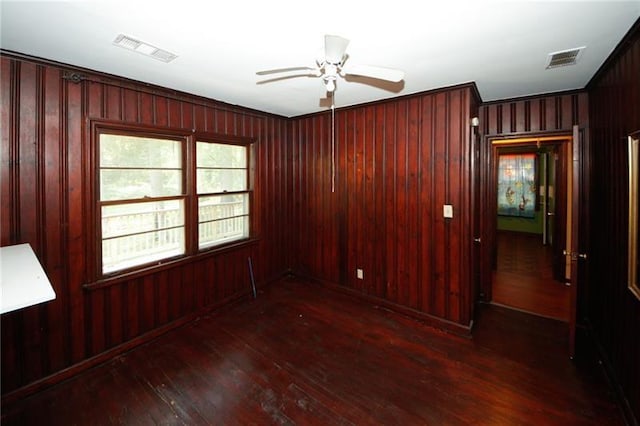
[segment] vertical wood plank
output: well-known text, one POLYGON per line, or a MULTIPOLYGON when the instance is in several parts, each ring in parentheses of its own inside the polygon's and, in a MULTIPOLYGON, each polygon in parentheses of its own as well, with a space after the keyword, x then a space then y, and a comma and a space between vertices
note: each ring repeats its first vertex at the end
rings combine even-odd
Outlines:
POLYGON ((156 307, 157 325, 160 326, 165 324, 169 322, 169 275, 168 271, 163 271, 157 275, 157 294, 156 307))
POLYGON ((149 125, 154 125, 154 96, 148 93, 139 93, 138 104, 138 119, 140 124, 149 125))
POLYGON ((143 279, 136 279, 126 283, 123 288, 123 308, 125 312, 124 337, 125 340, 129 340, 140 335, 140 319, 139 288, 143 283, 143 279))
POLYGON ((403 305, 408 304, 410 282, 409 281, 409 258, 410 254, 408 251, 408 201, 409 179, 408 165, 409 155, 407 130, 408 114, 408 104, 406 100, 398 103, 397 114, 397 125, 395 126, 396 162, 396 204, 395 202, 397 232, 395 241, 397 257, 397 268, 396 272, 397 294, 396 302, 403 305))
MULTIPOLYGON (((468 154, 464 151, 465 139, 461 127, 467 120, 468 115, 464 116, 465 109, 462 104, 462 95, 459 90, 449 92, 447 109, 448 121, 447 135, 449 140, 448 147, 449 168, 448 172, 448 194, 447 198, 454 208, 453 218, 446 221, 449 246, 447 256, 447 267, 448 287, 446 291, 446 305, 448 310, 447 319, 456 322, 460 322, 460 293, 462 289, 462 270, 468 267, 468 262, 463 263, 459 260, 464 259, 463 250, 465 246, 462 236, 464 221, 464 213, 468 204, 463 202, 463 197, 466 192, 468 178, 465 174, 465 161, 468 154)), ((511 112, 515 113, 516 107, 512 102, 511 112)), ((510 128, 515 129, 515 120, 511 120, 514 125, 510 128)))
POLYGON ((420 162, 421 171, 420 194, 420 204, 419 215, 421 219, 420 235, 421 269, 420 278, 421 282, 420 309, 429 313, 433 303, 434 287, 434 268, 435 258, 433 254, 433 248, 436 243, 433 236, 434 210, 431 202, 434 186, 434 177, 432 172, 435 167, 435 159, 433 150, 434 144, 434 135, 433 116, 434 96, 422 98, 422 113, 423 119, 421 125, 421 132, 422 136, 420 162))
POLYGON ((46 329, 49 350, 47 356, 49 366, 48 373, 60 370, 66 365, 64 353, 64 330, 63 317, 65 298, 63 269, 64 265, 64 255, 60 248, 60 242, 63 236, 60 226, 63 219, 63 212, 61 195, 63 191, 61 168, 63 161, 61 154, 64 150, 61 123, 62 119, 60 106, 62 102, 61 83, 61 74, 57 69, 46 69, 44 101, 44 173, 45 177, 44 186, 44 201, 46 208, 45 220, 46 238, 45 244, 47 256, 44 268, 56 294, 56 299, 47 304, 46 329))
POLYGON ((84 243, 83 236, 84 214, 83 209, 84 203, 83 194, 85 193, 83 183, 84 146, 82 129, 85 110, 83 104, 83 88, 85 83, 72 83, 66 82, 66 122, 67 183, 66 200, 67 208, 65 220, 68 224, 67 229, 67 257, 69 310, 71 346, 71 362, 78 362, 85 358, 85 322, 82 284, 84 277, 84 243))
POLYGON ((108 85, 104 87, 106 91, 105 110, 105 115, 108 119, 113 120, 123 120, 122 107, 122 103, 121 94, 122 90, 118 87, 108 85))
MULTIPOLYGON (((17 207, 19 242, 29 242, 38 258, 42 258, 42 235, 39 214, 42 210, 42 176, 41 163, 42 135, 40 130, 42 109, 42 85, 40 68, 34 64, 23 64, 20 69, 17 118, 20 123, 18 134, 17 152, 19 156, 19 161, 16 165, 19 169, 17 186, 19 191, 19 203, 17 207)), ((38 347, 44 343, 40 325, 41 321, 39 306, 23 309, 22 316, 22 356, 30 368, 24 370, 23 380, 31 381, 43 374, 43 358, 38 347)))
MULTIPOLYGON (((385 184, 385 191, 387 198, 385 217, 386 217, 386 245, 385 250, 387 254, 386 264, 387 278, 385 293, 385 298, 393 302, 397 301, 397 248, 396 244, 397 224, 396 205, 397 201, 396 192, 396 173, 392 172, 385 184)), ((385 169, 395 171, 397 166, 396 139, 396 126, 397 114, 396 110, 397 106, 395 103, 385 104, 385 132, 386 150, 385 154, 386 164, 384 165, 385 169)))
POLYGON ((153 110, 154 118, 154 124, 161 127, 169 127, 169 102, 168 98, 163 97, 159 96, 153 96, 153 102, 154 112, 153 110))
POLYGON ((134 123, 139 122, 140 111, 139 104, 139 92, 134 91, 129 89, 121 90, 121 94, 122 98, 121 100, 123 111, 123 120, 127 122, 134 123))
POLYGON ((374 112, 375 119, 374 140, 374 144, 375 150, 373 154, 375 158, 371 173, 373 173, 373 182, 372 195, 374 198, 374 219, 371 230, 375 233, 375 243, 371 248, 374 260, 373 269, 375 280, 373 294, 378 297, 384 297, 387 274, 385 266, 386 253, 385 236, 385 206, 386 202, 385 183, 387 174, 385 166, 385 135, 384 130, 386 126, 385 119, 386 119, 384 106, 376 104, 374 112))
POLYGON ((419 122, 420 114, 420 99, 413 98, 408 101, 408 110, 407 125, 408 129, 407 140, 407 168, 408 172, 407 201, 406 209, 407 213, 407 269, 408 294, 404 304, 414 309, 418 309, 421 289, 420 275, 422 264, 422 257, 419 250, 420 216, 415 213, 419 211, 419 177, 420 149, 421 139, 419 122))
POLYGON ((0 159, 2 167, 0 167, 0 180, 2 187, 0 194, 0 213, 3 219, 0 223, 0 244, 7 245, 14 243, 12 224, 14 220, 14 197, 18 194, 14 179, 15 159, 15 133, 17 125, 14 123, 17 118, 15 112, 18 106, 17 93, 17 82, 16 63, 0 56, 1 73, 3 77, 0 81, 0 136, 1 140, 0 149, 0 159), (6 190, 8 187, 12 191, 6 190))
POLYGON ((157 277, 156 275, 148 275, 139 281, 138 288, 139 307, 140 313, 139 319, 140 325, 140 333, 144 333, 153 329, 156 325, 156 306, 155 299, 156 295, 157 277))
POLYGON ((447 190, 448 186, 447 171, 449 160, 447 146, 448 134, 447 136, 446 93, 437 93, 435 97, 435 110, 433 114, 434 126, 434 156, 435 154, 432 206, 436 213, 434 217, 434 240, 440 243, 435 245, 433 253, 434 257, 434 278, 431 313, 442 318, 446 317, 446 294, 448 285, 446 253, 449 243, 445 220, 442 216, 443 205, 447 203, 447 190))

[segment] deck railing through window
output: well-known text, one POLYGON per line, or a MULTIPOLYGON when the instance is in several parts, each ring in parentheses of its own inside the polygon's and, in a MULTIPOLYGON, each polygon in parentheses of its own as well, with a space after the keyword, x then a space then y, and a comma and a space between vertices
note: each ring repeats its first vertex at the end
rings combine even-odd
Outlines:
MULTIPOLYGON (((180 209, 165 209, 159 210, 152 210, 129 212, 102 216, 103 235, 118 235, 117 229, 139 229, 141 232, 115 238, 107 238, 103 240, 102 249, 105 272, 126 268, 128 264, 135 265, 152 262, 162 258, 166 258, 168 253, 182 254, 184 250, 185 231, 180 209)), ((241 238, 245 236, 246 215, 244 211, 244 202, 224 202, 202 203, 199 207, 199 215, 200 221, 199 234, 200 241, 213 241, 217 242, 227 239, 232 240, 241 238)))

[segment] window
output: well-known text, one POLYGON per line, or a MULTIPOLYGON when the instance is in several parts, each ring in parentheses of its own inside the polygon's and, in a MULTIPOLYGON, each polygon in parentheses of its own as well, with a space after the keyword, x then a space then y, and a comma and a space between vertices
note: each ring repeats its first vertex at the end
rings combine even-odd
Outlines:
POLYGON ((211 135, 196 138, 194 134, 167 134, 146 130, 95 126, 95 134, 97 162, 97 232, 98 275, 103 277, 144 267, 167 260, 190 255, 235 241, 250 238, 250 224, 250 141, 221 138, 211 135))
POLYGON ((99 164, 102 270, 105 274, 185 253, 185 206, 183 154, 184 140, 166 139, 154 137, 101 133, 99 140, 99 164))
POLYGON ((248 179, 248 150, 246 146, 222 144, 202 141, 197 141, 196 146, 198 209, 199 247, 204 248, 239 239, 247 238, 249 234, 249 202, 248 179))

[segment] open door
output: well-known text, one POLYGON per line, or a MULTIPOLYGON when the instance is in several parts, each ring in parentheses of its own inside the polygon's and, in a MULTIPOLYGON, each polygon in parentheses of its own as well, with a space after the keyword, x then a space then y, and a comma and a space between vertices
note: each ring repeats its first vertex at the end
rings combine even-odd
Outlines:
POLYGON ((587 259, 587 253, 580 253, 579 240, 579 222, 581 187, 581 167, 580 160, 581 148, 584 143, 583 139, 583 135, 578 126, 573 126, 573 135, 571 147, 571 158, 569 174, 570 178, 570 183, 568 186, 570 193, 568 197, 570 210, 568 213, 571 219, 567 237, 567 261, 571 279, 569 329, 569 355, 572 360, 575 356, 576 338, 576 327, 578 286, 580 285, 579 262, 587 259))
POLYGON ((568 174, 571 169, 569 164, 572 160, 572 156, 569 139, 565 138, 563 142, 549 143, 547 149, 542 156, 543 171, 541 192, 544 196, 543 211, 543 244, 552 248, 553 258, 553 267, 554 279, 560 282, 569 282, 570 272, 567 268, 566 262, 567 242, 567 228, 571 223, 571 218, 567 216, 570 191, 567 186, 572 179, 568 174))
POLYGON ((572 137, 566 137, 561 143, 555 146, 551 162, 554 170, 554 213, 552 224, 553 270, 555 279, 560 282, 570 283, 571 279, 571 273, 566 253, 570 251, 570 242, 572 219, 571 195, 573 192, 571 187, 572 181, 572 164, 573 159, 572 148, 572 137))
POLYGON ((541 164, 541 168, 542 172, 540 178, 541 179, 540 186, 541 188, 540 192, 543 198, 542 202, 543 214, 543 245, 550 246, 554 245, 553 237, 555 206, 555 155, 551 152, 546 151, 540 156, 541 164))
MULTIPOLYGON (((472 185, 473 191, 471 199, 472 204, 471 209, 472 212, 480 212, 482 207, 481 190, 481 174, 480 163, 481 149, 480 137, 477 126, 472 126, 471 136, 472 154, 471 168, 472 170, 472 185)), ((473 300, 478 300, 481 296, 482 292, 481 243, 482 243, 481 214, 475 213, 472 215, 473 225, 472 223, 474 240, 472 252, 472 260, 473 300)))

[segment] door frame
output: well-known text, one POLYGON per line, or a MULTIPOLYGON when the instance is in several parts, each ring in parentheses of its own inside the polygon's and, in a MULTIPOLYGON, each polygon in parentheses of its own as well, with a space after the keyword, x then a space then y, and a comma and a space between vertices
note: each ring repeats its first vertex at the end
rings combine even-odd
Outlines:
POLYGON ((479 243, 479 256, 477 260, 479 271, 476 286, 479 290, 476 301, 489 302, 493 299, 491 294, 493 263, 493 249, 495 242, 497 222, 495 218, 497 211, 496 187, 492 181, 495 160, 492 150, 492 141, 540 138, 570 138, 567 162, 569 168, 566 172, 572 176, 571 193, 566 195, 571 207, 572 223, 571 235, 567 242, 571 249, 566 255, 566 263, 570 266, 574 283, 571 287, 571 302, 569 324, 569 355, 572 359, 575 355, 575 344, 577 321, 584 313, 589 285, 588 263, 587 256, 590 250, 590 203, 591 181, 590 177, 591 163, 591 146, 589 128, 574 124, 571 128, 557 131, 529 133, 495 134, 482 135, 482 145, 480 151, 480 170, 479 185, 475 187, 480 195, 479 211, 480 216, 479 227, 474 230, 475 241, 479 243))
MULTIPOLYGON (((481 240, 479 267, 479 301, 488 302, 492 301, 492 274, 496 265, 497 201, 497 150, 496 146, 521 143, 550 143, 550 141, 561 142, 566 179, 566 192, 563 196, 567 203, 565 216, 571 220, 565 224, 564 253, 565 275, 570 277, 572 281, 571 285, 568 354, 572 359, 575 355, 575 343, 579 280, 584 278, 584 274, 579 274, 577 257, 586 258, 586 254, 579 254, 579 245, 584 235, 578 238, 579 221, 583 219, 585 205, 581 199, 584 195, 585 187, 588 183, 585 179, 585 171, 584 167, 588 166, 588 148, 584 131, 576 125, 569 131, 550 133, 498 135, 484 135, 482 152, 483 158, 479 192, 481 193, 480 202, 481 219, 479 232, 475 233, 481 240)), ((584 233, 584 228, 580 227, 584 233)))
MULTIPOLYGON (((559 146, 562 171, 558 174, 562 176, 564 190, 562 196, 562 207, 558 209, 562 218, 562 237, 557 245, 559 250, 564 249, 571 253, 567 248, 571 241, 571 229, 566 218, 572 216, 570 184, 573 176, 572 169, 573 136, 571 132, 564 132, 551 134, 531 134, 511 136, 491 135, 484 136, 486 151, 485 171, 484 186, 481 191, 484 195, 481 199, 484 203, 481 210, 484 216, 481 221, 482 233, 481 265, 480 299, 484 302, 490 302, 492 298, 492 273, 496 266, 497 204, 497 162, 499 148, 543 144, 553 144, 559 146)), ((570 260, 568 256, 563 256, 566 258, 564 263, 565 277, 570 276, 570 260)))

